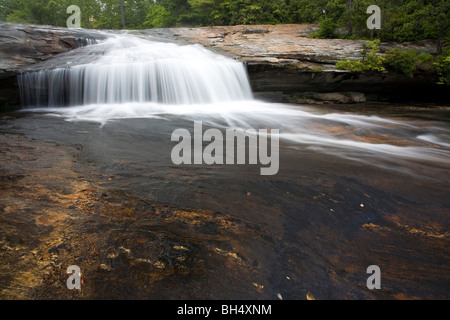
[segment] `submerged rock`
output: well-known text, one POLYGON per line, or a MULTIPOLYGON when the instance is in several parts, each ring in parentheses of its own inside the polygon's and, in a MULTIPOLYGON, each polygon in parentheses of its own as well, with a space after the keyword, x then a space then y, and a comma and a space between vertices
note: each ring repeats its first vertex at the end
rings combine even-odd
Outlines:
POLYGON ((305 99, 310 101, 309 103, 317 103, 321 101, 328 103, 344 104, 348 104, 361 103, 366 102, 366 97, 364 93, 358 92, 334 92, 324 93, 310 92, 306 92, 302 94, 302 97, 297 101, 300 103, 308 103, 305 99))

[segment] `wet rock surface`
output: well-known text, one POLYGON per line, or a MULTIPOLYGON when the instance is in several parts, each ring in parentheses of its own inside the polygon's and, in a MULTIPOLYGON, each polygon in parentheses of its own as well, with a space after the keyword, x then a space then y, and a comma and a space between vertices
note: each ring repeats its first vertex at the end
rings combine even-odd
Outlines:
POLYGON ((45 61, 49 60, 62 53, 94 43, 99 40, 105 39, 105 35, 95 30, 70 29, 47 26, 24 25, 18 24, 0 23, 0 108, 4 107, 8 109, 12 107, 16 107, 20 105, 20 94, 16 78, 17 73, 22 72, 23 68, 45 61))
MULTIPOLYGON (((364 41, 358 40, 328 39, 310 39, 309 34, 318 29, 317 25, 309 24, 238 26, 223 26, 196 28, 173 28, 120 31, 103 31, 84 29, 71 29, 42 26, 7 24, 0 24, 0 93, 0 105, 19 106, 19 92, 15 76, 19 72, 42 67, 42 61, 48 61, 45 65, 50 68, 61 65, 58 56, 63 56, 62 60, 82 61, 84 57, 92 58, 87 51, 96 49, 82 50, 71 56, 68 52, 106 38, 110 35, 118 32, 185 44, 200 44, 216 52, 237 59, 246 63, 253 91, 271 101, 284 101, 297 103, 299 99, 308 104, 321 104, 323 100, 303 95, 304 92, 319 94, 324 93, 343 93, 356 92, 366 95, 366 100, 375 101, 415 101, 448 103, 445 87, 436 85, 437 79, 430 75, 420 75, 413 78, 403 75, 388 73, 377 73, 359 74, 335 69, 335 63, 340 60, 351 59, 360 59, 364 41)), ((383 43, 381 47, 382 53, 395 47, 413 49, 419 52, 436 54, 436 45, 434 41, 423 41, 404 43, 383 43)))
MULTIPOLYGON (((361 40, 327 39, 317 39, 309 38, 312 32, 318 30, 318 25, 310 24, 285 24, 279 25, 231 26, 222 26, 195 28, 176 28, 145 30, 141 33, 172 39, 180 39, 191 42, 199 43, 214 50, 224 51, 250 64, 270 64, 295 66, 299 69, 313 70, 317 67, 323 68, 323 71, 336 71, 335 65, 337 61, 347 59, 356 60, 360 59, 365 41, 361 40)), ((436 44, 432 41, 424 41, 399 44, 393 43, 384 43, 381 47, 382 51, 386 51, 395 47, 410 48, 425 53, 436 54, 436 44)))
MULTIPOLYGON (((19 113, 6 116, 0 120, 0 248, 0 298, 5 299, 246 299, 358 299, 448 299, 449 271, 449 232, 448 168, 427 166, 425 171, 420 165, 407 168, 424 176, 413 176, 342 159, 305 149, 294 149, 282 143, 280 151, 280 173, 271 177, 260 176, 255 166, 174 166, 170 161, 170 134, 175 127, 187 127, 189 123, 152 120, 123 120, 102 126, 85 122, 72 123, 60 118, 36 114, 19 113), (82 275, 82 290, 68 290, 66 269, 69 265, 79 265, 82 275), (368 290, 366 267, 376 264, 381 268, 382 290, 368 290)), ((401 116, 430 119, 432 111, 404 107, 401 116)), ((443 121, 449 110, 434 111, 434 120, 443 121)), ((378 138, 365 135, 361 139, 374 142, 378 138)), ((346 128, 335 127, 335 134, 342 133, 346 128)))
MULTIPOLYGON (((404 174, 300 148, 283 145, 280 150, 280 173, 274 177, 263 177, 250 166, 175 167, 170 160, 170 135, 174 129, 193 125, 182 121, 125 120, 109 123, 104 127, 91 123, 75 123, 39 114, 12 113, 1 115, 0 124, 0 299, 280 299, 397 299, 448 299, 449 275, 449 171, 447 166, 438 167, 416 164, 404 169, 420 176, 404 174), (366 268, 375 263, 382 270, 382 290, 368 290, 366 268), (66 268, 78 264, 82 273, 82 290, 68 290, 66 268)), ((323 42, 304 38, 313 28, 295 32, 295 40, 274 57, 265 47, 277 50, 263 41, 275 33, 271 41, 290 41, 274 26, 224 29, 200 29, 158 30, 139 32, 185 43, 199 43, 247 62, 252 83, 257 92, 300 102, 309 99, 323 103, 341 101, 342 105, 334 108, 353 111, 346 103, 362 101, 375 92, 362 90, 368 87, 397 94, 395 84, 404 83, 410 92, 414 86, 411 82, 382 74, 360 76, 349 73, 317 70, 318 65, 329 66, 333 57, 347 57, 346 49, 339 49, 339 42, 323 42), (314 51, 314 46, 335 43, 327 50, 314 51), (300 87, 304 96, 297 95, 300 87)), ((40 61, 69 54, 80 38, 93 38, 91 31, 66 30, 52 36, 53 28, 42 27, 40 40, 32 39, 33 27, 24 27, 18 35, 2 33, 2 42, 12 41, 12 48, 23 48, 17 57, 10 52, 2 57, 3 82, 16 100, 14 73, 40 61), (23 42, 23 35, 31 39, 32 47, 23 42), (72 32, 89 33, 72 36, 72 32)), ((386 114, 448 124, 448 108, 414 106, 385 110, 377 105, 373 108, 357 106, 357 111, 375 115, 386 114)), ((361 141, 381 143, 385 140, 375 134, 359 133, 361 141)), ((348 42, 349 54, 356 56, 358 42, 348 42)), ((337 137, 349 129, 337 126, 332 129, 337 137)), ((311 130, 322 129, 311 124, 311 130)))
POLYGON ((50 59, 61 53, 65 52, 94 43, 98 40, 106 39, 105 35, 95 30, 74 29, 60 28, 48 26, 43 26, 12 24, 2 23, 0 26, 0 41, 1 45, 0 56, 0 80, 15 74, 21 70, 21 67, 30 65, 50 59))
MULTIPOLYGON (((311 104, 322 104, 323 99, 313 98, 314 94, 329 93, 347 94, 352 91, 367 95, 367 100, 376 101, 418 101, 448 103, 444 87, 436 85, 437 79, 431 75, 420 75, 413 78, 403 75, 385 72, 360 74, 336 69, 335 65, 338 60, 360 60, 365 40, 325 39, 309 39, 310 34, 319 28, 315 24, 286 24, 284 25, 269 25, 190 28, 177 28, 146 30, 142 33, 169 39, 181 40, 193 43, 199 43, 212 50, 235 58, 247 63, 250 80, 253 90, 269 101, 299 102, 311 104), (303 92, 315 93, 306 97, 303 92)), ((415 50, 422 53, 436 54, 436 42, 431 40, 399 43, 382 43, 380 47, 382 53, 395 48, 415 50)), ((330 100, 336 103, 343 103, 342 99, 330 100)))
MULTIPOLYGON (((0 183, 1 196, 0 253, 0 298, 5 299, 197 299, 224 298, 257 298, 262 296, 263 290, 257 290, 250 284, 240 286, 247 281, 263 282, 267 276, 250 248, 270 254, 273 235, 268 234, 246 221, 223 213, 206 210, 192 210, 147 200, 127 192, 99 185, 74 169, 80 149, 54 143, 32 139, 19 135, 1 133, 0 139, 2 161, 0 183), (67 289, 66 282, 68 276, 66 272, 68 265, 77 265, 82 268, 81 291, 67 289), (209 288, 214 284, 214 293, 209 288)), ((104 177, 104 181, 110 181, 111 177, 104 177)))

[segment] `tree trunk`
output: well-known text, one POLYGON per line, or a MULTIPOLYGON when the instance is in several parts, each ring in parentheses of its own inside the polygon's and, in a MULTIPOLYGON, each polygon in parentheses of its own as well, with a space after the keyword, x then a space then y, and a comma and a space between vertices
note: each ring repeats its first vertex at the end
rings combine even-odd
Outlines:
POLYGON ((346 3, 346 7, 348 18, 347 26, 348 30, 348 34, 351 35, 352 35, 353 31, 351 17, 350 12, 351 8, 352 10, 353 0, 347 0, 346 3))
POLYGON ((442 54, 444 45, 445 37, 445 24, 444 22, 440 24, 440 30, 439 37, 437 43, 437 54, 440 55, 442 54))
POLYGON ((121 18, 122 28, 125 28, 126 24, 125 21, 124 6, 123 0, 120 0, 120 6, 121 14, 121 18))

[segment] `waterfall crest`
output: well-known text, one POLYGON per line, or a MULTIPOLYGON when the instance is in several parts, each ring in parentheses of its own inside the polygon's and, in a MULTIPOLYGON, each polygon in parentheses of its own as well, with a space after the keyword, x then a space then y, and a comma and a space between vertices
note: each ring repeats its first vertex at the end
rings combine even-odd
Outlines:
POLYGON ((159 42, 127 35, 117 36, 106 41, 105 46, 105 54, 94 62, 73 66, 69 64, 57 68, 24 73, 18 76, 23 107, 52 107, 75 106, 95 104, 111 104, 152 102, 167 104, 201 104, 243 100, 248 100, 253 98, 246 71, 243 64, 230 58, 215 54, 199 45, 181 45, 159 42))

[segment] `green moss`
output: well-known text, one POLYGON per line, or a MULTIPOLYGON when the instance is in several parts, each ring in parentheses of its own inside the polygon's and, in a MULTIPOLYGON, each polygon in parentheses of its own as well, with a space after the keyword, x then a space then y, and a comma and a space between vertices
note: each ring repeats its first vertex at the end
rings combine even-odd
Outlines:
POLYGON ((324 70, 322 66, 313 66, 315 67, 311 67, 310 70, 311 71, 316 73, 321 72, 325 71, 324 70))

